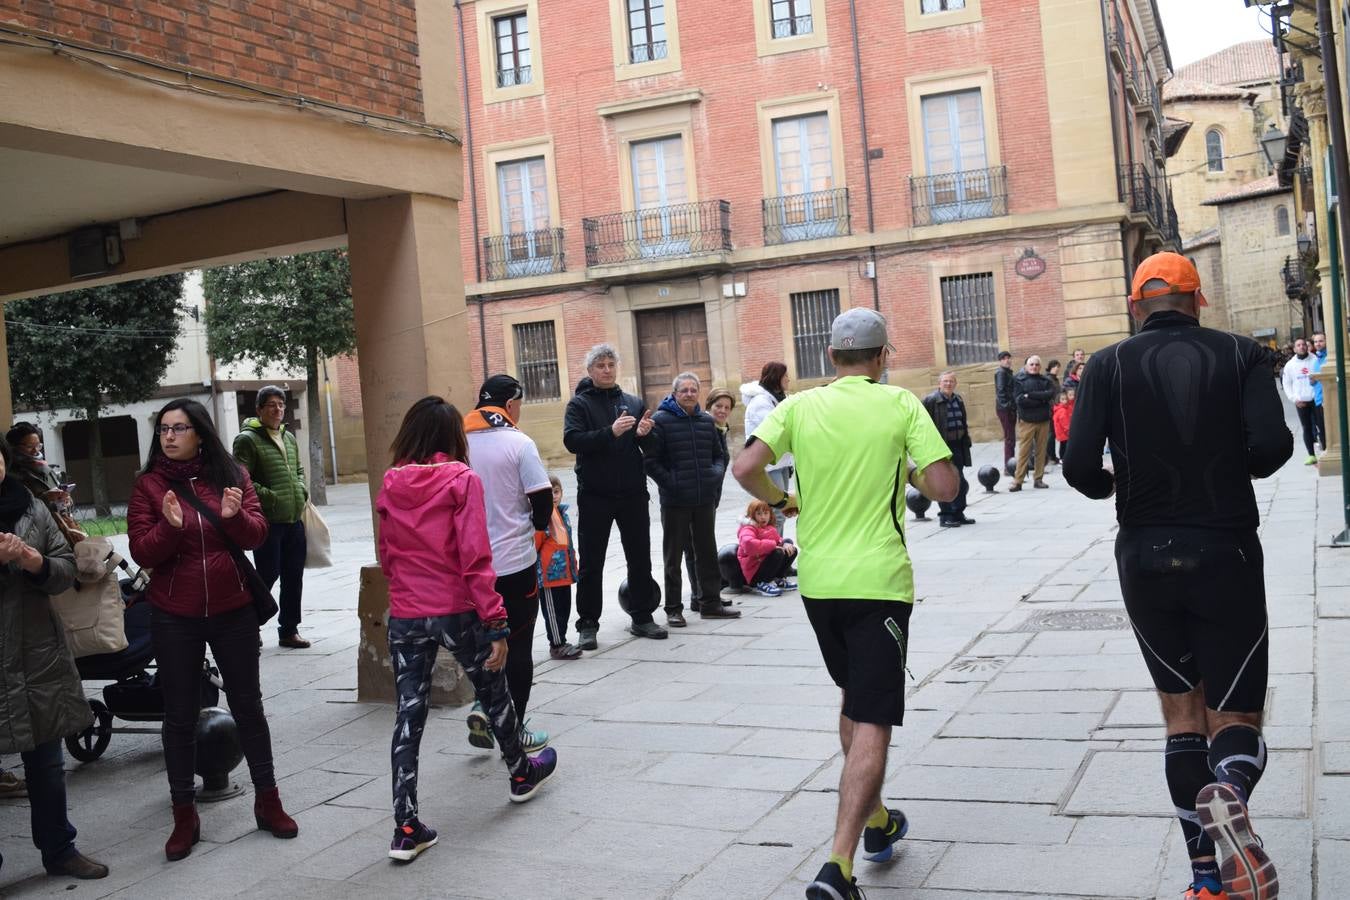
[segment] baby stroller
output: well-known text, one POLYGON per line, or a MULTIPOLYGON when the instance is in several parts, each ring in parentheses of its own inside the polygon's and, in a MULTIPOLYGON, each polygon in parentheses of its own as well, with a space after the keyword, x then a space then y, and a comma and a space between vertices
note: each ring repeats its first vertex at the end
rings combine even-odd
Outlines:
MULTIPOLYGON (((133 723, 163 722, 164 716, 162 691, 157 681, 150 629, 151 606, 144 596, 150 579, 143 570, 132 575, 126 560, 120 560, 118 565, 129 577, 119 578, 124 608, 124 619, 127 647, 117 652, 85 656, 75 660, 81 680, 111 682, 102 689, 103 700, 93 699, 88 700, 95 720, 89 728, 65 739, 67 749, 74 758, 82 762, 93 762, 105 752, 113 733, 138 734, 159 734, 161 727, 131 726, 113 727, 114 718, 133 723)), ((216 707, 223 684, 217 671, 208 658, 204 663, 201 685, 201 708, 216 707)))

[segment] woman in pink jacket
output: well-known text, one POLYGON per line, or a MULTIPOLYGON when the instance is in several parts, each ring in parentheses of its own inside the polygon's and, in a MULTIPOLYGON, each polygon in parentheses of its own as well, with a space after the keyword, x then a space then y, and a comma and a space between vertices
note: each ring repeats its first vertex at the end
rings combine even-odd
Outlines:
POLYGON ((426 719, 432 673, 439 646, 445 646, 460 664, 473 685, 510 773, 509 800, 527 802, 556 769, 556 752, 549 747, 533 758, 524 754, 504 672, 509 631, 503 600, 495 589, 482 482, 467 464, 467 442, 460 412, 440 397, 430 396, 416 402, 406 414, 391 449, 395 466, 386 472, 376 506, 379 519, 379 557, 388 582, 389 607, 388 639, 398 698, 391 754, 395 831, 388 856, 408 862, 438 841, 435 830, 418 821, 416 794, 419 748, 426 719))
POLYGON ((774 525, 773 510, 766 502, 756 499, 750 502, 738 532, 737 557, 747 584, 757 593, 763 596, 778 597, 785 590, 793 589, 797 585, 788 581, 786 576, 797 551, 795 545, 783 539, 774 525))

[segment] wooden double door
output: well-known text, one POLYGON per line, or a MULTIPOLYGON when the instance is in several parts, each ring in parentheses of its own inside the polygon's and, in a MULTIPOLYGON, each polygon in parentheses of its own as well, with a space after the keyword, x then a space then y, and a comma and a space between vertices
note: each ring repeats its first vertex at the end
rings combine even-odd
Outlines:
POLYGON ((673 379, 681 372, 692 372, 700 378, 702 385, 700 403, 711 383, 710 355, 705 307, 701 304, 636 312, 635 317, 642 393, 645 406, 654 412, 665 397, 670 394, 673 379))

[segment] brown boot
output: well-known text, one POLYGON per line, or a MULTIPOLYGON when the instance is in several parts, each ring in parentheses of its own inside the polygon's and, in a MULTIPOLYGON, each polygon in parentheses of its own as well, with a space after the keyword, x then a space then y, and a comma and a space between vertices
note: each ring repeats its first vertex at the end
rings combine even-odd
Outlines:
POLYGON ((259 829, 269 831, 274 837, 287 839, 296 837, 298 833, 298 825, 283 809, 277 787, 259 789, 256 794, 254 808, 256 822, 259 829))
POLYGON ((165 856, 170 861, 180 860, 191 854, 192 846, 200 841, 200 823, 194 802, 173 805, 174 828, 165 846, 165 856))

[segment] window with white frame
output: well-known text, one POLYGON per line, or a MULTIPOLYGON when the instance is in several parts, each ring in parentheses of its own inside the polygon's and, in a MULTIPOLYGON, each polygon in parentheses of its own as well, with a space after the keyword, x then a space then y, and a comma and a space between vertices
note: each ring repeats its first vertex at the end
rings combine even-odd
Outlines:
POLYGON ((920 12, 926 14, 964 9, 966 8, 966 0, 921 0, 920 12))
POLYGON ((770 6, 773 38, 777 39, 809 34, 813 32, 812 0, 768 0, 770 6))
POLYGON ((834 190, 831 129, 828 112, 820 112, 773 120, 772 128, 775 174, 778 195, 766 208, 770 215, 769 226, 785 241, 801 240, 847 233, 847 199, 843 192, 834 190))
POLYGON ((1217 129, 1210 129, 1205 136, 1205 142, 1208 171, 1213 172, 1222 172, 1225 168, 1223 134, 1217 129))
POLYGON ((501 259, 489 258, 489 267, 503 267, 505 277, 545 274, 562 269, 561 250, 551 226, 551 212, 546 164, 543 156, 499 163, 497 167, 498 195, 502 234, 499 244, 501 259))
POLYGON ((1001 213, 996 210, 996 198, 1004 193, 989 162, 982 93, 978 88, 922 97, 921 107, 926 175, 921 181, 923 196, 915 199, 925 204, 929 224, 985 217, 1001 213))
POLYGON ((831 325, 840 312, 840 295, 838 289, 829 289, 789 294, 797 375, 799 379, 827 377, 835 374, 835 368, 829 357, 828 350, 831 325))
POLYGON ((532 77, 530 39, 527 14, 524 10, 493 18, 492 22, 496 55, 496 81, 498 87, 509 87, 531 83, 532 77))
POLYGON ((560 382, 555 325, 553 319, 514 325, 513 329, 518 377, 524 390, 524 403, 555 401, 561 399, 560 382))

